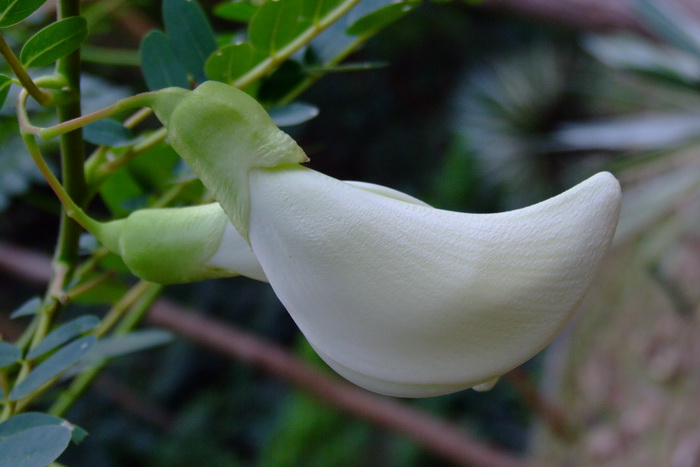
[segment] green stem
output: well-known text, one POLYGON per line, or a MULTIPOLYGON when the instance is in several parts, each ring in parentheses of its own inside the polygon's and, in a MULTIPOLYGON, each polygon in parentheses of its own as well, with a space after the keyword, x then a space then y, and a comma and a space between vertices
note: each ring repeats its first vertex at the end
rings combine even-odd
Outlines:
MULTIPOLYGON (((291 102, 327 73, 323 72, 318 72, 312 74, 301 82, 285 95, 277 104, 281 106, 288 104, 291 102)), ((373 35, 370 34, 359 37, 344 49, 324 66, 325 67, 331 67, 339 64, 373 35)))
POLYGON ((42 139, 46 140, 63 135, 64 137, 80 129, 84 126, 88 124, 113 115, 120 112, 138 107, 148 106, 152 101, 153 93, 148 92, 128 97, 109 106, 87 115, 75 117, 69 120, 62 120, 62 123, 46 128, 39 128, 32 125, 27 123, 25 132, 37 133, 42 139))
MULTIPOLYGON (((86 188, 83 169, 84 159, 84 142, 81 129, 77 129, 62 135, 59 145, 61 158, 62 181, 68 196, 76 202, 79 207, 83 204, 86 194, 86 188)), ((57 61, 56 69, 57 74, 64 76, 67 82, 71 99, 67 102, 57 107, 57 112, 60 123, 81 117, 81 98, 80 83, 81 67, 80 48, 57 61)), ((79 225, 64 212, 61 217, 61 223, 59 231, 58 243, 54 258, 54 264, 66 266, 69 272, 66 279, 70 280, 70 273, 77 261, 78 245, 81 230, 79 225)), ((80 0, 58 0, 57 15, 57 20, 80 15, 80 0)))
POLYGON ((120 320, 133 304, 137 302, 144 294, 157 285, 146 281, 140 281, 127 292, 110 310, 105 316, 98 327, 94 332, 97 337, 101 337, 114 327, 119 320, 120 320))
POLYGON ((23 139, 30 155, 46 180, 64 207, 64 210, 67 216, 80 223, 80 225, 90 232, 94 232, 98 231, 100 227, 100 223, 89 217, 67 192, 55 176, 46 163, 42 155, 33 135, 29 134, 23 134, 23 139))
POLYGON ((37 102, 42 105, 46 105, 50 100, 50 95, 39 89, 32 79, 28 74, 26 70, 6 42, 1 34, 0 37, 0 53, 4 58, 22 85, 37 102))
POLYGON ((290 57, 298 50, 309 43, 324 30, 347 13, 361 1, 359 0, 345 0, 314 24, 285 46, 275 52, 233 83, 233 85, 240 88, 244 88, 261 78, 267 75, 279 65, 290 57))

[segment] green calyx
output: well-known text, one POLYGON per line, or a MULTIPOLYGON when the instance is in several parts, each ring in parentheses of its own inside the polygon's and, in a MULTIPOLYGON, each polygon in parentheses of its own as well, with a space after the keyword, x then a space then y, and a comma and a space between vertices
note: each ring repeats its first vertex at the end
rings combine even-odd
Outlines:
POLYGON ((104 223, 92 222, 89 229, 110 251, 120 256, 132 272, 141 279, 163 284, 175 284, 237 275, 234 271, 219 270, 206 265, 207 260, 218 250, 228 220, 216 204, 183 208, 145 209, 136 211, 124 219, 104 223))
POLYGON ((177 88, 169 88, 153 93, 149 103, 167 130, 170 144, 191 167, 219 202, 235 227, 244 238, 248 239, 250 204, 248 176, 251 169, 302 163, 309 159, 292 138, 278 128, 263 107, 246 93, 236 88, 219 82, 210 81, 204 83, 192 92, 177 88))

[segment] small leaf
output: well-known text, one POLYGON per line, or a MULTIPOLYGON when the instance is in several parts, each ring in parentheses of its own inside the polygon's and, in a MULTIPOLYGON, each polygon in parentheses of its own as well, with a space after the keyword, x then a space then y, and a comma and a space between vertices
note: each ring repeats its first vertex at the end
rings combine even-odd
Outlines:
POLYGON ((256 54, 254 49, 251 44, 245 42, 226 46, 218 50, 210 56, 206 63, 205 68, 206 74, 210 79, 223 82, 230 84, 248 71, 253 68, 256 54))
POLYGON ((147 349, 153 347, 163 345, 173 340, 173 334, 167 331, 159 329, 147 329, 132 332, 124 335, 109 337, 101 340, 91 351, 87 358, 91 361, 115 357, 147 349))
POLYGON ((194 0, 163 0, 163 20, 173 50, 184 65, 185 69, 192 75, 197 82, 202 82, 206 80, 204 73, 204 65, 207 59, 216 49, 216 40, 212 29, 199 3, 194 0))
POLYGON ((238 1, 220 4, 215 7, 213 11, 214 15, 218 16, 218 17, 232 21, 249 22, 257 10, 258 7, 249 3, 238 1))
POLYGON ((63 372, 79 361, 95 344, 97 340, 95 336, 87 336, 76 340, 62 348, 38 366, 10 392, 9 397, 10 401, 15 401, 29 394, 63 372))
POLYGON ((9 315, 11 319, 24 316, 35 315, 39 310, 41 306, 42 301, 40 297, 33 297, 27 301, 16 310, 9 315))
POLYGON ((303 16, 301 0, 269 1, 263 4, 251 20, 248 30, 248 38, 255 49, 268 54, 273 54, 293 40, 302 32, 312 25, 312 20, 303 16))
POLYGON ((12 83, 11 78, 5 75, 0 74, 0 109, 3 106, 9 92, 10 87, 12 83))
POLYGON ((0 369, 11 365, 19 361, 22 357, 22 353, 20 349, 14 345, 6 342, 0 342, 0 369))
POLYGON ((71 376, 79 373, 89 367, 96 365, 105 360, 152 348, 158 346, 166 344, 173 340, 173 336, 170 332, 159 329, 146 329, 132 332, 124 335, 108 337, 100 340, 78 365, 75 366, 67 372, 67 376, 71 376))
POLYGON ((0 28, 11 26, 25 19, 40 7, 47 0, 0 0, 0 28))
POLYGON ((82 43, 87 37, 87 23, 84 17, 69 17, 51 24, 38 32, 26 42, 21 51, 20 56, 20 60, 25 67, 39 67, 48 65, 65 56, 79 48, 82 43))
POLYGON ((23 430, 0 441, 0 467, 44 467, 57 459, 69 444, 71 437, 71 432, 69 428, 59 425, 48 425, 23 430))
POLYGON ((152 91, 172 86, 184 88, 189 88, 189 81, 187 77, 187 72, 184 66, 173 50, 170 42, 163 32, 159 31, 153 31, 146 35, 140 44, 141 64, 142 71, 148 88, 152 91))
POLYGON ((87 432, 83 429, 59 417, 39 412, 27 412, 11 417, 0 425, 0 440, 25 430, 42 426, 61 426, 69 429, 72 434, 72 442, 79 443, 87 436, 87 432))
POLYGON ((35 347, 29 351, 26 357, 29 361, 39 357, 65 343, 77 336, 91 330, 95 329, 100 323, 100 319, 92 315, 82 316, 64 324, 57 328, 49 334, 35 347))
POLYGON ((269 113, 276 125, 281 127, 297 125, 305 122, 316 117, 319 113, 319 109, 313 105, 297 102, 295 102, 285 106, 271 109, 269 113))
POLYGON ((370 35, 382 29, 401 18, 415 8, 415 3, 402 2, 388 5, 356 20, 346 31, 348 34, 358 36, 370 35))
POLYGON ((134 137, 131 132, 115 119, 102 119, 89 124, 83 127, 84 135, 84 139, 89 142, 97 145, 101 145, 113 147, 119 147, 128 145, 134 143, 134 137))

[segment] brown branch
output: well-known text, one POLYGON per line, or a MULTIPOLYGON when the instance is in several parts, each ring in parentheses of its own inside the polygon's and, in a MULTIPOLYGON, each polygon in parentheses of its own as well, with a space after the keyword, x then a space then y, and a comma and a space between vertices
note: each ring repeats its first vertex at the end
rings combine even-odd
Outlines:
MULTIPOLYGON (((485 0, 474 8, 478 9, 512 13, 520 16, 532 18, 571 28, 600 31, 625 30, 640 33, 649 34, 634 12, 632 6, 633 0, 485 0)), ((700 18, 700 3, 695 0, 672 0, 676 5, 695 17, 700 18)))
MULTIPOLYGON (((322 373, 275 344, 225 323, 184 308, 165 299, 161 299, 154 304, 148 317, 149 323, 167 328, 190 340, 224 355, 253 365, 299 387, 349 414, 408 437, 442 458, 461 465, 472 465, 500 467, 525 467, 526 462, 473 438, 455 426, 392 399, 380 397, 322 373)), ((0 268, 17 277, 34 282, 46 282, 50 272, 49 259, 12 245, 0 243, 0 268)))

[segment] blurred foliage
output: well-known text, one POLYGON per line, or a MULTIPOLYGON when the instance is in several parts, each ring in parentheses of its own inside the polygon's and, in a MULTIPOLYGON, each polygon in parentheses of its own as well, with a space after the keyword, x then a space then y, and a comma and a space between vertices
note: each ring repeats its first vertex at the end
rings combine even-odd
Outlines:
MULTIPOLYGON (((660 284, 643 271, 676 280, 685 265, 679 258, 678 239, 696 240, 698 178, 696 139, 700 60, 689 49, 687 35, 670 34, 666 21, 658 24, 670 45, 634 38, 580 36, 555 28, 481 13, 455 2, 423 5, 370 40, 347 61, 355 66, 337 74, 324 46, 341 51, 351 36, 319 44, 304 56, 295 56, 253 91, 270 104, 285 104, 303 83, 320 69, 329 74, 300 97, 320 111, 320 116, 288 130, 309 154, 312 168, 342 179, 356 179, 392 186, 446 209, 483 212, 522 206, 545 198, 602 169, 612 169, 631 186, 620 230, 639 248, 616 257, 609 280, 629 280, 586 308, 610 314, 610 308, 629 310, 612 321, 593 313, 569 351, 575 364, 588 371, 585 354, 600 334, 603 366, 608 355, 624 355, 614 343, 626 343, 624 328, 632 323, 644 334, 647 320, 673 320, 675 333, 685 318, 628 313, 646 306, 642 299, 625 301, 617 295, 656 287, 697 309, 698 297, 660 284), (624 270, 641 258, 642 277, 626 277, 624 270), (616 331, 602 333, 613 322, 616 331)), ((262 465, 267 466, 436 465, 439 461, 404 439, 356 420, 252 368, 180 341, 159 349, 118 359, 69 415, 91 434, 79 447, 71 446, 60 461, 70 466, 122 466, 262 465)), ((109 2, 92 2, 85 9, 91 32, 86 55, 103 57, 87 65, 85 112, 108 104, 134 91, 202 80, 201 72, 234 82, 244 72, 200 61, 191 69, 174 71, 175 81, 144 79, 137 67, 119 64, 124 56, 133 64, 140 37, 123 37, 124 21, 160 26, 160 1, 134 0, 122 2, 126 16, 111 15, 109 2), (123 56, 125 42, 132 48, 123 56)), ((0 130, 0 238, 48 252, 56 233, 53 216, 58 206, 40 180, 15 135, 11 95, 5 105, 0 130)), ((267 286, 247 279, 228 279, 168 288, 169 296, 271 339, 324 369, 267 286)), ((525 453, 531 440, 532 409, 506 380, 486 394, 465 393, 409 402, 457 424, 506 450, 525 453)), ((103 209, 118 216, 149 203, 148 194, 167 191, 166 180, 175 169, 187 173, 165 146, 159 145, 117 173, 101 189, 103 209)), ((250 21, 252 11, 203 2, 204 11, 219 36, 218 51, 248 57, 247 70, 255 66, 255 48, 271 47, 259 38, 251 38, 250 50, 234 44, 242 21, 250 21)), ((583 421, 608 417, 605 401, 594 400, 598 411, 577 405, 576 395, 592 391, 581 385, 568 388, 564 401, 583 421)), ((164 32, 146 37, 141 53, 168 55, 173 26, 165 19, 164 32)), ((5 280, 0 286, 0 312, 8 312, 22 303, 17 284, 5 280)), ((556 393, 552 364, 539 358, 524 367, 531 376, 546 375, 545 387, 556 393)), ((534 437, 541 457, 552 458, 552 442, 541 427, 534 437)), ((21 43, 30 36, 30 26, 18 25, 10 37, 21 43)), ((202 188, 195 183, 181 199, 202 199, 202 188)), ((595 370, 588 384, 605 385, 605 375, 595 370)), ((570 367, 568 383, 587 378, 570 367)), ((556 461, 572 461, 564 447, 556 461)), ((600 458, 583 456, 598 465, 600 458)))

